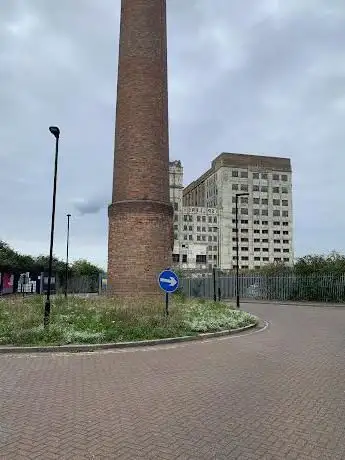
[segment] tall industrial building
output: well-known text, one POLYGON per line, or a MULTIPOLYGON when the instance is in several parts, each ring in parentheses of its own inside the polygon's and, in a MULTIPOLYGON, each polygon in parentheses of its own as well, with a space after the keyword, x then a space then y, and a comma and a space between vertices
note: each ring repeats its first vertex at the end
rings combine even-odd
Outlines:
POLYGON ((217 266, 223 269, 233 269, 236 264, 236 253, 235 208, 236 194, 246 192, 250 195, 239 198, 239 265, 241 269, 257 269, 277 261, 292 266, 294 258, 293 234, 292 181, 291 161, 287 158, 229 153, 222 153, 213 161, 209 170, 185 188, 183 188, 183 169, 180 162, 170 162, 170 199, 175 208, 174 225, 175 239, 173 255, 174 264, 182 268, 210 268, 217 266))

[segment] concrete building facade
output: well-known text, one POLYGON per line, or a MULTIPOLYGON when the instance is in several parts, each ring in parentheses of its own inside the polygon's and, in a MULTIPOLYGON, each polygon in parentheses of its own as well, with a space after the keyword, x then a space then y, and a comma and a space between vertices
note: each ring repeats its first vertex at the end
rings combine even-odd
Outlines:
MULTIPOLYGON (((290 159, 286 158, 244 154, 222 153, 213 161, 210 169, 204 174, 185 188, 179 190, 182 195, 182 207, 178 214, 175 230, 174 259, 177 263, 177 253, 186 237, 186 222, 182 221, 193 208, 197 219, 205 216, 204 222, 206 230, 204 243, 206 247, 206 269, 216 265, 223 269, 233 269, 236 264, 236 251, 237 239, 235 225, 235 202, 237 193, 246 193, 250 195, 239 198, 239 264, 241 269, 258 269, 265 265, 277 262, 292 266, 294 259, 293 231, 292 182, 292 172, 290 159), (214 219, 211 227, 211 213, 214 219)), ((188 233, 190 225, 188 216, 187 229, 187 238, 190 247, 194 242, 198 235, 193 226, 194 233, 191 238, 188 233)), ((198 219, 190 221, 198 228, 198 219)), ((190 263, 196 255, 195 249, 190 263)), ((170 185, 173 178, 170 174, 170 185)))

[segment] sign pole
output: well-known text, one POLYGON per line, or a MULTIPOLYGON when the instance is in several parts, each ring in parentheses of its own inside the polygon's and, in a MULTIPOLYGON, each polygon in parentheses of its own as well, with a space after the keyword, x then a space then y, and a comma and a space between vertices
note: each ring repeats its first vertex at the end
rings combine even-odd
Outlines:
POLYGON ((170 293, 166 292, 165 297, 165 311, 167 318, 169 315, 169 294, 170 293))

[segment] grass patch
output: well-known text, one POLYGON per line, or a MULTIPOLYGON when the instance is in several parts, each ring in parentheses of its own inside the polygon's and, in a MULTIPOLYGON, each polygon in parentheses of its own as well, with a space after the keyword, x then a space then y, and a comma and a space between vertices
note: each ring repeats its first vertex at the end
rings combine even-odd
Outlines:
POLYGON ((184 299, 174 295, 170 304, 170 314, 167 319, 164 315, 164 301, 153 303, 141 301, 139 307, 137 303, 124 303, 104 297, 97 297, 85 298, 71 296, 67 300, 63 297, 56 297, 52 299, 50 327, 47 331, 43 327, 44 297, 40 296, 26 296, 28 297, 4 298, 0 299, 0 345, 53 345, 134 341, 181 336, 190 336, 205 332, 217 331, 225 329, 233 329, 256 323, 256 318, 246 312, 235 310, 225 304, 206 300, 184 299))

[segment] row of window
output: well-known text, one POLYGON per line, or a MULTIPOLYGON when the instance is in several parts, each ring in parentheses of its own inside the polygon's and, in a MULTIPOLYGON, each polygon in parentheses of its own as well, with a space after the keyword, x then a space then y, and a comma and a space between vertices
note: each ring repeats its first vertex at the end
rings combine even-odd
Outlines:
MULTIPOLYGON (((186 231, 193 231, 193 226, 189 225, 191 226, 184 225, 183 230, 186 231)), ((197 231, 198 232, 206 232, 206 227, 202 227, 198 226, 196 227, 197 231)), ((216 227, 208 227, 208 232, 217 232, 218 230, 218 228, 216 227)), ((178 226, 176 225, 175 224, 174 228, 178 229, 178 226)))
MULTIPOLYGON (((254 238, 254 243, 269 243, 269 239, 267 238, 261 239, 260 241, 260 238, 254 238)), ((289 240, 283 239, 285 240, 275 239, 272 241, 276 244, 289 244, 289 240)), ((249 239, 246 237, 241 237, 240 240, 240 242, 249 242, 249 239)), ((233 237, 232 240, 233 242, 237 242, 238 241, 237 237, 233 237)))
MULTIPOLYGON (((272 204, 275 206, 280 206, 280 205, 284 206, 288 206, 289 204, 288 200, 286 199, 281 199, 283 200, 277 199, 272 199, 272 204)), ((270 201, 266 198, 258 198, 254 197, 253 200, 253 204, 264 205, 268 205, 270 201)), ((248 204, 248 197, 241 197, 240 203, 244 204, 248 204)), ((232 196, 232 202, 236 204, 236 196, 232 196)))
MULTIPOLYGON (((248 171, 246 171, 232 170, 232 177, 235 177, 248 178, 248 171)), ((276 174, 272 174, 272 179, 275 181, 279 181, 279 180, 287 182, 286 181, 288 180, 288 176, 285 174, 280 175, 275 173, 276 174)), ((268 173, 253 173, 252 175, 253 179, 258 179, 267 180, 268 178, 268 173)))
MULTIPOLYGON (((206 239, 206 235, 197 235, 196 238, 197 241, 207 241, 212 242, 211 241, 217 242, 217 236, 213 236, 209 235, 207 240, 206 239)), ((183 237, 185 241, 193 241, 193 235, 186 235, 186 233, 183 237)), ((176 237, 175 239, 177 239, 176 237)))
MULTIPOLYGON (((259 248, 261 247, 254 247, 254 252, 269 252, 269 248, 265 247, 259 248)), ((287 248, 282 248, 284 249, 278 248, 274 248, 273 252, 277 252, 276 253, 280 252, 289 253, 291 249, 287 248)), ((248 252, 249 250, 250 249, 246 246, 244 247, 240 247, 239 250, 244 252, 248 252)), ((237 251, 237 246, 236 246, 232 248, 234 250, 232 251, 237 251)))
MULTIPOLYGON (((260 222, 260 220, 254 220, 253 223, 255 225, 259 225, 268 226, 269 224, 269 222, 265 220, 264 220, 260 222)), ((279 225, 288 226, 289 224, 289 223, 284 221, 282 222, 278 221, 274 221, 273 224, 275 226, 281 226, 279 225)), ((246 219, 242 219, 238 222, 243 225, 247 225, 248 224, 248 220, 246 219)), ((236 219, 233 219, 231 223, 236 224, 236 219)), ((244 229, 240 230, 243 231, 243 230, 244 229)))
MULTIPOLYGON (((234 191, 238 191, 238 190, 242 191, 247 192, 249 191, 249 187, 248 184, 240 184, 242 185, 236 184, 232 184, 232 190, 234 191)), ((255 183, 252 187, 252 191, 255 192, 259 192, 268 193, 269 189, 269 187, 265 185, 260 186, 256 184, 255 183)), ((288 191, 288 187, 272 187, 272 193, 277 193, 288 194, 289 190, 288 191)))
MULTIPOLYGON (((273 217, 278 217, 282 216, 283 217, 288 217, 290 213, 286 210, 280 210, 275 209, 271 212, 273 217)), ((264 216, 268 216, 269 215, 269 211, 270 210, 266 209, 253 208, 252 213, 256 216, 260 215, 264 216)), ((242 215, 249 215, 249 211, 248 208, 241 208, 237 211, 242 215)), ((232 213, 236 215, 236 208, 232 208, 232 213)))
MULTIPOLYGON (((254 261, 258 262, 259 261, 269 262, 269 257, 260 257, 256 256, 255 258, 254 256, 254 261)), ((290 259, 288 257, 284 257, 283 259, 279 257, 275 257, 274 260, 275 262, 279 262, 283 261, 285 262, 289 262, 290 259)), ((250 258, 246 256, 242 256, 241 255, 240 260, 244 261, 248 261, 249 259, 250 258)), ((237 260, 237 256, 233 256, 233 258, 232 259, 236 261, 237 260)), ((248 266, 243 266, 240 268, 248 268, 248 266)), ((262 268, 260 267, 254 267, 257 268, 262 268)))
MULTIPOLYGON (((206 217, 207 216, 198 216, 200 215, 196 216, 196 221, 199 222, 204 222, 208 221, 208 223, 217 223, 217 217, 215 216, 209 216, 207 220, 206 217)), ((193 215, 184 215, 182 219, 186 222, 193 222, 193 215)), ((176 215, 175 217, 177 217, 176 215)), ((176 218, 175 220, 177 220, 176 218)))

